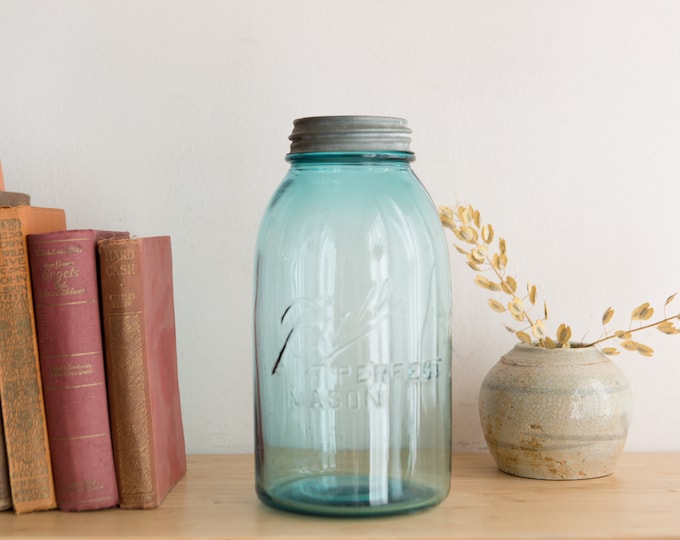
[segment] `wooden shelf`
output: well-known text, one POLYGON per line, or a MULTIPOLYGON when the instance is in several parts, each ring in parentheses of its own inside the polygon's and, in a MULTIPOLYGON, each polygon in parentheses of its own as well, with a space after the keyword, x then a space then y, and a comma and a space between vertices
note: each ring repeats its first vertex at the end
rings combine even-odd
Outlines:
POLYGON ((114 509, 83 513, 52 511, 17 516, 9 512, 0 513, 0 538, 64 538, 83 537, 108 538, 221 539, 374 539, 417 538, 440 539, 616 538, 623 539, 658 538, 680 538, 680 453, 627 453, 622 456, 615 474, 605 478, 574 481, 542 481, 517 478, 498 472, 488 454, 454 454, 451 493, 445 502, 434 508, 417 513, 393 517, 349 519, 309 517, 272 510, 260 503, 254 493, 253 460, 251 455, 190 456, 187 477, 176 486, 160 508, 153 510, 126 510, 114 509))

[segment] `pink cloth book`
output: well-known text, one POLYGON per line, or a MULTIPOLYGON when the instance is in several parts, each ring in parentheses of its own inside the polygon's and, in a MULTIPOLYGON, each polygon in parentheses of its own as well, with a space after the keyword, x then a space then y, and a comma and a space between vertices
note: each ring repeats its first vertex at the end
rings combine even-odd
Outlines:
POLYGON ((87 229, 31 235, 27 238, 33 290, 41 374, 57 504, 61 510, 76 511, 101 509, 117 505, 118 498, 109 419, 102 332, 96 243, 99 239, 129 235, 121 232, 96 231, 87 229))

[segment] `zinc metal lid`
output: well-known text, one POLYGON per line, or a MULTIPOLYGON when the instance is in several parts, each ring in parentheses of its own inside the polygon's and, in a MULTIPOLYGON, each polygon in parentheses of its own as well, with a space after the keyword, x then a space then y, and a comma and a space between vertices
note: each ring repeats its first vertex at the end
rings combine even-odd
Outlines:
POLYGON ((301 118, 294 120, 292 133, 289 137, 291 154, 311 152, 358 152, 387 151, 410 152, 411 132, 406 120, 402 118, 377 116, 321 116, 301 118))

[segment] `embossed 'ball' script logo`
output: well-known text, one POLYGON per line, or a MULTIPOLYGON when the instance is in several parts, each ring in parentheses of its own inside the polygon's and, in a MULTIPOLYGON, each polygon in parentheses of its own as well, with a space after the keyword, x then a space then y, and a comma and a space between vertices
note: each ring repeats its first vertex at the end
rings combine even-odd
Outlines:
POLYGON ((313 350, 318 361, 330 361, 375 330, 387 317, 389 310, 389 280, 385 279, 374 283, 360 302, 356 310, 347 311, 338 318, 334 297, 324 296, 315 299, 299 298, 293 301, 284 311, 280 320, 281 327, 285 336, 272 370, 272 375, 277 372, 293 341, 297 339, 299 350, 313 350))

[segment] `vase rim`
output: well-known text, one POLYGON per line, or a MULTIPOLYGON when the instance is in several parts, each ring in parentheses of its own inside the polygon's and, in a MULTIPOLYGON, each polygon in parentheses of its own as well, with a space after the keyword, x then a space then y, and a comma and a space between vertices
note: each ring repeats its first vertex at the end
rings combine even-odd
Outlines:
POLYGON ((593 364, 610 361, 597 347, 591 346, 586 347, 580 346, 574 347, 549 349, 524 343, 518 343, 502 357, 502 361, 513 365, 544 366, 548 367, 552 366, 583 365, 593 364))

